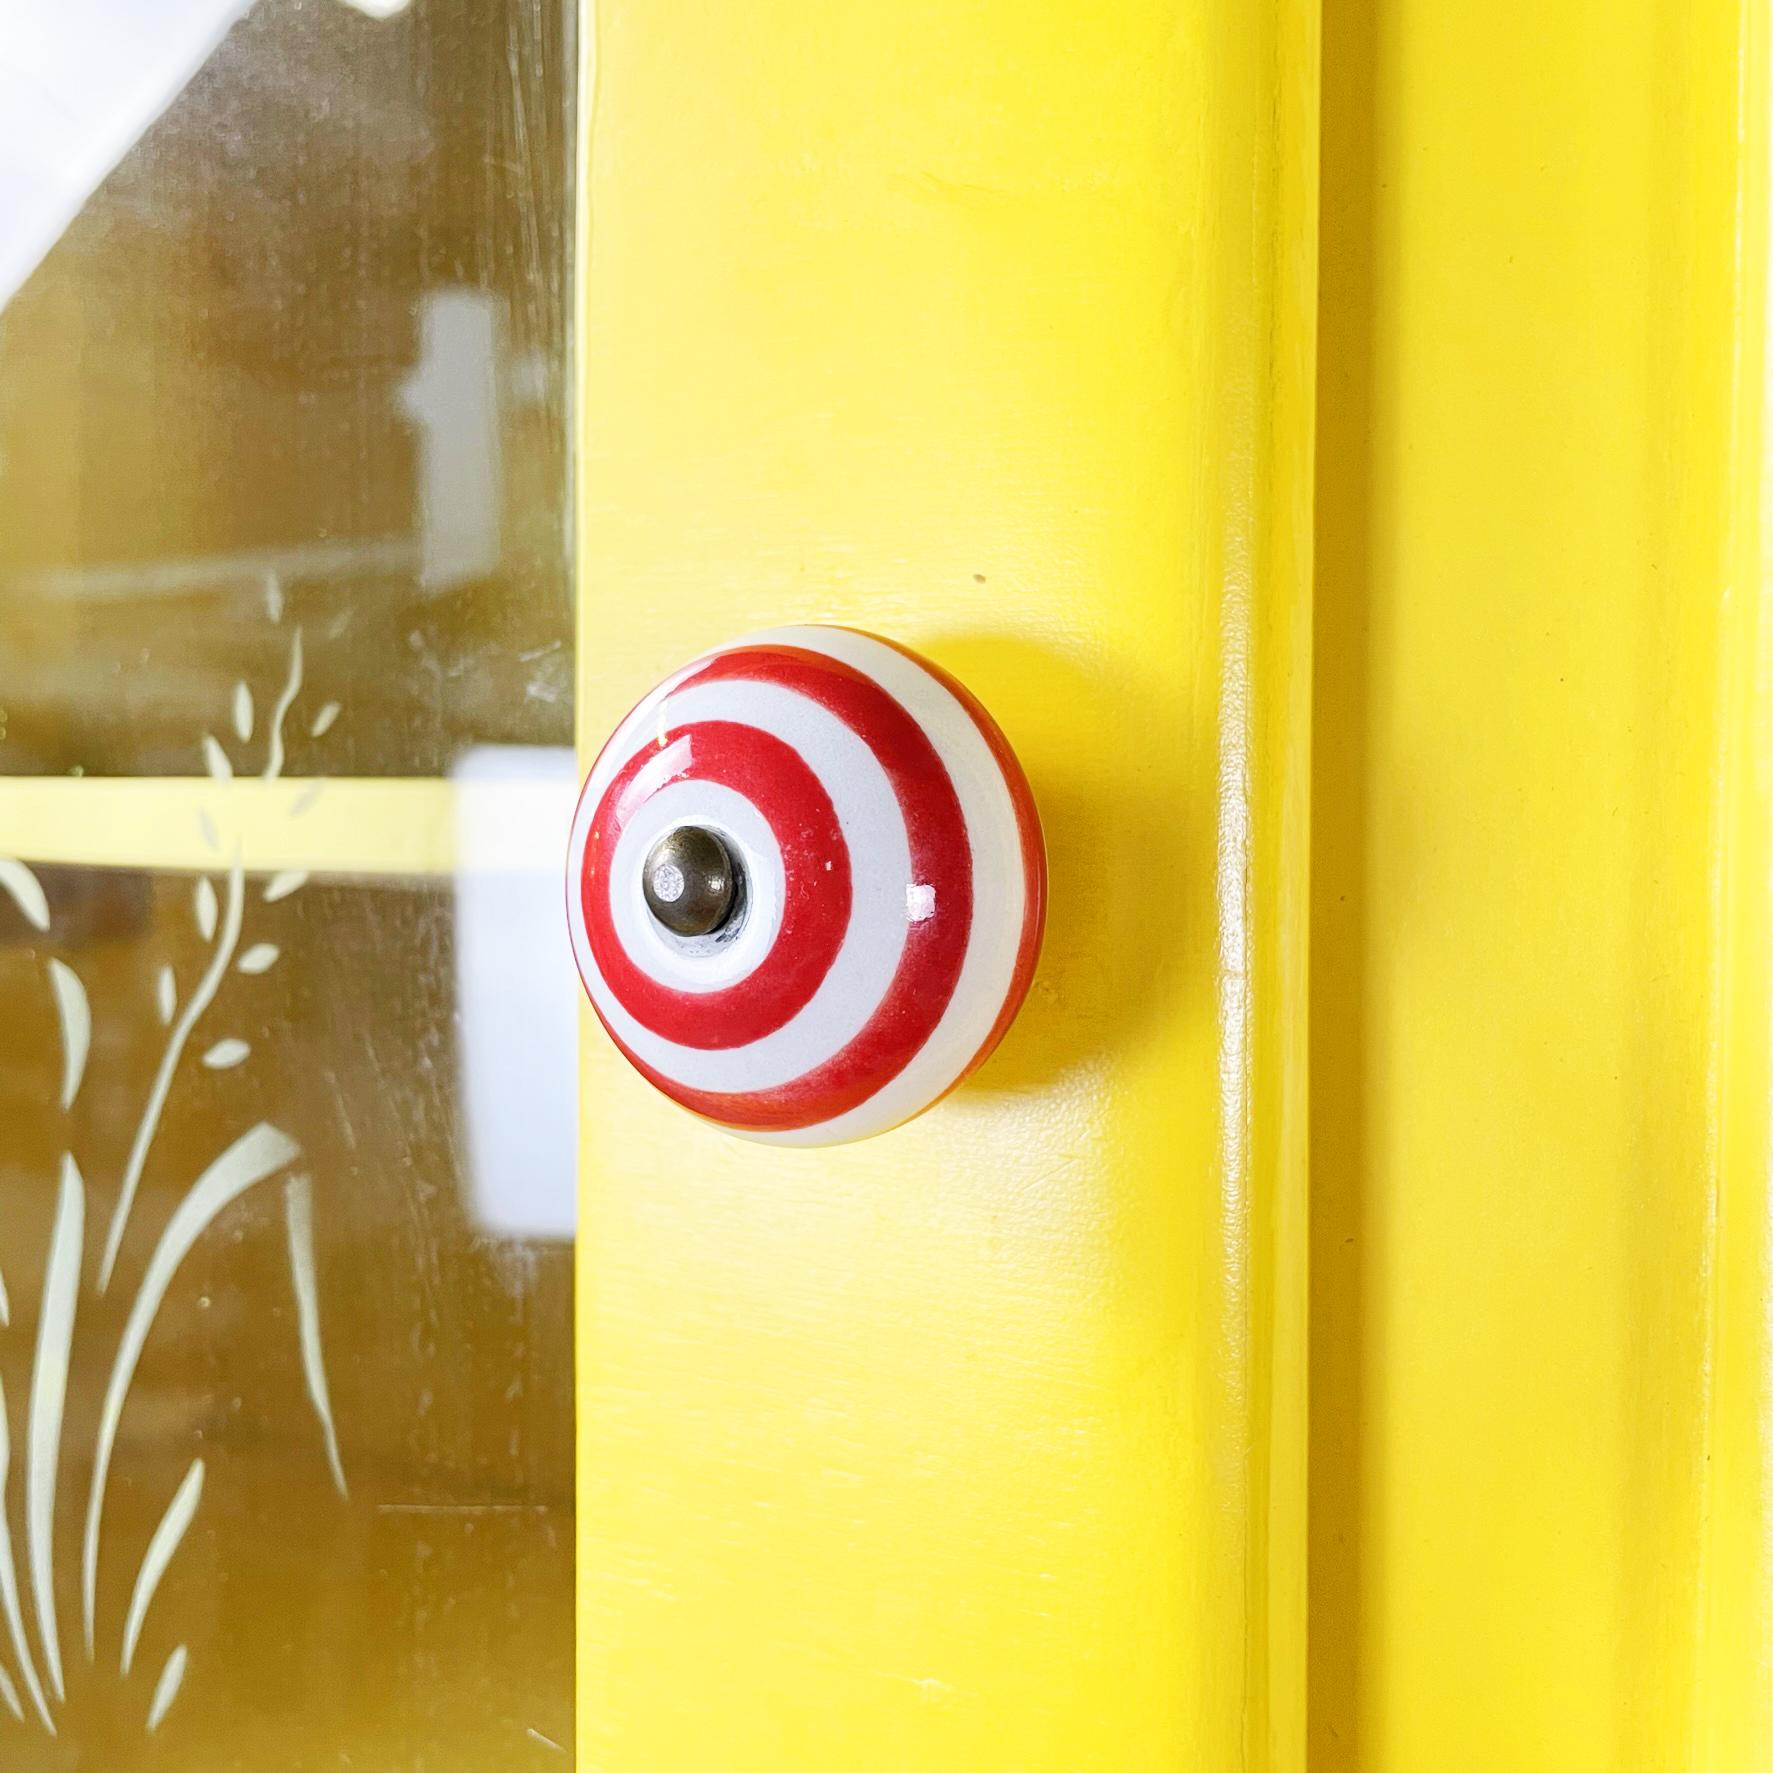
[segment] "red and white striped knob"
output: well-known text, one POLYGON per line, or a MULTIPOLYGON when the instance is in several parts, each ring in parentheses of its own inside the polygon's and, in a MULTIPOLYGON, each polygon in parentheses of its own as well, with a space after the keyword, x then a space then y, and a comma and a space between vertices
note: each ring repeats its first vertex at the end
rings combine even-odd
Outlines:
POLYGON ((575 957, 592 1005, 618 1046, 644 1075, 681 1105, 748 1137, 813 1146, 863 1138, 915 1116, 960 1083, 994 1048, 1026 995, 1044 929, 1045 859, 1038 817, 1025 776, 1000 730, 969 691, 918 655, 858 630, 804 625, 765 632, 695 660, 646 696, 606 743, 585 784, 572 830, 567 900, 575 957))

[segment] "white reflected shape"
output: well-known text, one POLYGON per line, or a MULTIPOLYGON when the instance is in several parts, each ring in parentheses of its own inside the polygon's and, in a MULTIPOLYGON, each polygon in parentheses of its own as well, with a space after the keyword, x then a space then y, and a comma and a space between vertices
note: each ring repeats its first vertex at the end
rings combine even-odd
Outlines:
POLYGON ((264 902, 273 903, 289 896, 305 885, 309 877, 307 869, 290 869, 277 872, 266 885, 263 894, 264 902))
POLYGON ((0 1698, 18 1720, 23 1721, 24 1713, 19 1694, 15 1685, 4 1667, 0 1665, 0 1698))
POLYGON ((124 154, 179 93, 233 24, 249 8, 250 0, 53 0, 52 4, 0 5, 0 308, 4 307, 124 154))
POLYGON ((479 1228, 503 1237, 569 1239, 576 1226, 577 984, 565 916, 561 864, 576 797, 577 773, 573 753, 565 748, 490 746, 465 752, 452 775, 463 791, 455 796, 457 855, 455 954, 462 1098, 468 1137, 468 1211, 479 1228))
POLYGON ((180 1644, 171 1654, 157 1682, 148 1714, 147 1731, 153 1733, 166 1716, 182 1685, 188 1660, 187 1646, 180 1644))
POLYGON ((279 957, 280 951, 277 945, 269 943, 257 943, 248 948, 240 958, 238 969, 242 974, 253 975, 263 974, 273 966, 279 957))
POLYGON ((250 1046, 246 1042, 229 1036, 215 1043, 203 1054, 202 1062, 206 1068, 213 1070, 230 1069, 242 1063, 250 1054, 250 1046))
POLYGON ((202 747, 208 772, 214 779, 223 781, 230 780, 233 775, 232 765, 223 747, 212 735, 205 733, 202 740, 202 747))
POLYGON ((193 1461, 150 1540, 134 1584, 123 1636, 120 1666, 122 1675, 128 1676, 147 1613, 163 1577, 184 1536, 200 1502, 205 1468, 202 1458, 193 1461))
POLYGON ((63 1078, 59 1107, 65 1112, 72 1106, 80 1087, 90 1047, 91 1018, 87 992, 75 971, 59 959, 53 958, 48 963, 51 982, 61 1028, 63 1048, 63 1078))
POLYGON ((158 975, 156 985, 156 1005, 159 1018, 163 1025, 171 1022, 177 1008, 177 993, 175 976, 171 965, 162 965, 158 975))
POLYGON ((254 728, 254 704, 250 688, 243 680, 235 684, 233 704, 233 720, 236 736, 243 742, 250 741, 254 728))
POLYGON ((428 587, 441 588, 491 574, 500 564, 503 497, 502 422, 499 381, 504 352, 505 316, 501 298, 470 287, 428 290, 420 299, 420 348, 417 366, 400 387, 400 405, 417 430, 420 579, 428 587))
POLYGON ((26 1470, 26 1546, 38 1632, 51 1687, 59 1699, 64 1693, 54 1579, 54 1521, 63 1423, 84 1236, 84 1184, 73 1158, 64 1152, 56 1217, 46 1267, 27 1423, 26 1470))

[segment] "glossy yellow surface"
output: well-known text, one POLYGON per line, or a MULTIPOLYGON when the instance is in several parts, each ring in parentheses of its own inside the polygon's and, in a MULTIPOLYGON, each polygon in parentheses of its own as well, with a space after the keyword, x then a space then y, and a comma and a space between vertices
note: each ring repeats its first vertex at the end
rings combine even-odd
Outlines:
POLYGON ((1322 247, 1314 240, 1315 8, 1116 4, 1062 27, 1009 5, 911 9, 890 27, 781 0, 728 22, 628 0, 601 9, 587 194, 582 747, 681 656, 765 621, 847 619, 901 634, 972 680, 1023 751, 1049 823, 1055 887, 1049 948, 1030 1008, 993 1065, 941 1112, 870 1147, 807 1156, 749 1149, 679 1117, 589 1041, 581 1342, 581 1760, 594 1769, 1310 1767, 1362 1773, 1739 1773, 1773 1757, 1769 1121, 1773 1035, 1773 610, 1768 597, 1766 8, 1330 0, 1324 10, 1322 247), (1310 1228, 1298 1162, 1309 1014, 1310 1228), (1308 1297, 1311 1430, 1299 1434, 1308 1297), (1315 562, 1305 555, 1315 436, 1315 562))
POLYGON ((1769 1765, 1768 1306, 1768 607, 1762 550, 1766 203, 1765 23, 1760 6, 1442 4, 1437 0, 1329 0, 1325 20, 1312 925, 1312 1767, 1375 1773, 1634 1773, 1677 1768, 1733 1773, 1769 1765))
POLYGON ((580 1282, 580 1765, 603 1773, 1296 1768, 1304 1731, 1303 976, 1317 9, 1293 0, 1114 0, 1090 9, 924 0, 890 10, 799 1, 614 0, 598 7, 587 182, 580 735, 586 757, 631 701, 692 652, 764 623, 850 620, 923 648, 980 692, 1022 754, 1047 823, 1053 915, 1031 1001, 997 1055, 961 1093, 910 1127, 851 1149, 801 1153, 745 1144, 693 1121, 650 1091, 600 1039, 587 1038, 580 1282))

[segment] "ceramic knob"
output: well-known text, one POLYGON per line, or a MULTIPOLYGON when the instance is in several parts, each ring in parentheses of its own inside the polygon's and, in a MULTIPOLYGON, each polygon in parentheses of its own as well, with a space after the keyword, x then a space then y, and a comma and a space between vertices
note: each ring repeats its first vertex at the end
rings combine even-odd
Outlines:
POLYGON ((825 1145, 869 1136, 913 1117, 954 1088, 991 1053, 1024 999, 1044 925, 1045 859, 1037 813, 1025 776, 1002 733, 977 700, 948 674, 906 649, 853 629, 804 625, 765 632, 697 659, 653 690, 618 727, 594 764, 581 795, 569 849, 568 914, 578 969, 597 1016, 634 1067, 679 1104, 742 1135, 786 1143, 825 1145))

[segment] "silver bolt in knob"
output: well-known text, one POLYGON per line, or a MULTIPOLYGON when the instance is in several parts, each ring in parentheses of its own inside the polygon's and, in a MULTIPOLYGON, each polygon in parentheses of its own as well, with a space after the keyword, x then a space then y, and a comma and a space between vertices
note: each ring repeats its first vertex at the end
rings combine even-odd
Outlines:
POLYGON ((730 852, 719 837, 703 827, 681 826, 665 834, 654 845, 644 864, 643 891, 650 912, 666 929, 681 937, 703 937, 719 930, 732 913, 737 895, 737 881, 730 852))

